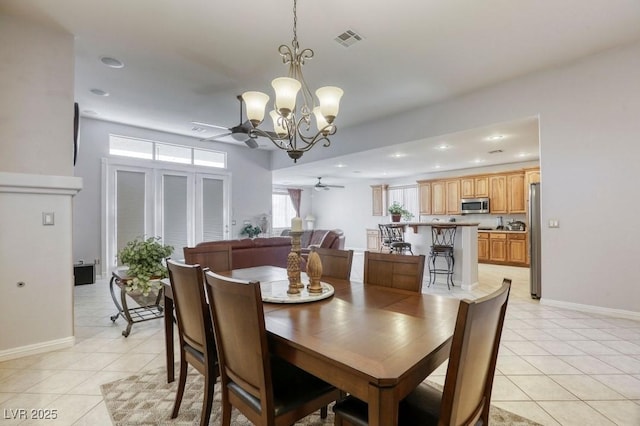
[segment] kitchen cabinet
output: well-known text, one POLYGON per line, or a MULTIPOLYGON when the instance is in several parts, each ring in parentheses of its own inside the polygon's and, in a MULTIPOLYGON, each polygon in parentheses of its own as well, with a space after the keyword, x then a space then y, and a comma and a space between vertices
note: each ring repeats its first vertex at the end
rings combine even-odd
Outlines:
POLYGON ((384 201, 386 197, 385 193, 388 185, 372 185, 372 216, 386 216, 386 207, 384 201))
POLYGON ((478 232, 478 262, 485 262, 489 261, 489 233, 485 232, 478 232))
POLYGON ((459 178, 454 180, 446 180, 446 214, 460 214, 460 182, 459 178))
POLYGON ((489 178, 489 188, 490 208, 490 212, 496 214, 507 213, 507 198, 506 175, 491 175, 489 178))
POLYGON ((507 213, 526 213, 525 204, 525 195, 524 191, 525 175, 524 173, 519 173, 515 174, 510 174, 506 176, 507 190, 507 213))
POLYGON ((380 234, 378 229, 366 229, 366 246, 368 251, 372 251, 379 252, 381 247, 380 240, 380 234))
POLYGON ((527 233, 495 231, 484 232, 480 231, 478 234, 478 262, 483 263, 500 264, 516 266, 528 266, 527 249, 527 244, 528 238, 527 233))
POLYGON ((432 181, 431 184, 431 215, 446 215, 446 185, 445 181, 432 181))
POLYGON ((529 188, 531 183, 540 182, 540 178, 541 178, 539 169, 529 169, 525 170, 524 189, 525 205, 525 209, 528 209, 529 201, 529 188))
POLYGON ((479 176, 475 177, 465 177, 460 179, 460 198, 482 198, 489 197, 489 180, 488 176, 479 176))
POLYGON ((498 262, 503 263, 507 261, 507 239, 505 233, 490 232, 489 235, 489 260, 492 262, 498 262))
POLYGON ((424 215, 428 215, 432 214, 432 210, 431 206, 432 204, 431 187, 431 183, 423 181, 418 181, 419 207, 419 214, 424 215))

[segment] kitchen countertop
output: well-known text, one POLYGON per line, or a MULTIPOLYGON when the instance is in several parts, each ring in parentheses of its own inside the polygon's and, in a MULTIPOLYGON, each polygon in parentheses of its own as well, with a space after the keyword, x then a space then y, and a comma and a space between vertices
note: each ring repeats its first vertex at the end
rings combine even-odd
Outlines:
POLYGON ((489 229, 491 230, 485 229, 478 229, 478 232, 489 232, 508 233, 527 233, 527 230, 521 231, 514 231, 503 229, 497 230, 499 229, 489 229))

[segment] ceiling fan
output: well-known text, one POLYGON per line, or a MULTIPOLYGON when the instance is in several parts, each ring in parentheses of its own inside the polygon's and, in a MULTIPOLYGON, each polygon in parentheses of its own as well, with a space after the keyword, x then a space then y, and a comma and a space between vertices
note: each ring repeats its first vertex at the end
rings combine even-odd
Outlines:
POLYGON ((314 189, 317 191, 326 190, 330 190, 330 188, 344 188, 344 186, 338 185, 331 185, 323 184, 321 181, 322 177, 318 177, 318 182, 315 184, 314 189))
MULTIPOLYGON (((219 139, 226 136, 231 136, 231 138, 239 142, 243 142, 250 148, 255 149, 259 146, 255 138, 249 137, 248 133, 253 127, 250 121, 248 120, 243 121, 243 99, 241 95, 238 95, 237 98, 240 103, 240 123, 233 127, 225 127, 202 122, 193 122, 194 124, 201 125, 213 128, 226 130, 229 132, 216 135, 209 138, 201 139, 201 141, 210 141, 219 139)), ((275 132, 272 136, 276 137, 275 132)), ((270 134, 272 132, 266 132, 270 134)))

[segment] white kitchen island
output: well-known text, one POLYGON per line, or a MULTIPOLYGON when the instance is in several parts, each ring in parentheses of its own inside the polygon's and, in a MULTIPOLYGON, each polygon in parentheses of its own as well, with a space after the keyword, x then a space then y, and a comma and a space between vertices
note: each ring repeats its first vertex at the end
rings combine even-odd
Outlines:
MULTIPOLYGON (((427 257, 427 261, 425 265, 425 281, 428 281, 428 267, 429 269, 428 258, 430 249, 432 242, 432 225, 456 225, 456 231, 454 247, 454 258, 455 260, 453 278, 454 284, 465 290, 470 290, 478 285, 478 223, 448 222, 401 222, 396 225, 404 225, 405 229, 405 241, 412 244, 412 250, 414 254, 423 254, 427 257)), ((436 275, 436 286, 446 286, 445 276, 441 275, 436 275)), ((442 259, 436 259, 438 265, 444 260, 442 259)))

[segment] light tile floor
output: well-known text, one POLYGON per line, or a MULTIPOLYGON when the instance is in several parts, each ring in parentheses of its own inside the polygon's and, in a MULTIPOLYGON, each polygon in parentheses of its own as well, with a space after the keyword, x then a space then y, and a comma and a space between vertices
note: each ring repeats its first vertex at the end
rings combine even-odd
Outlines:
MULTIPOLYGON (((480 264, 479 287, 469 293, 457 287, 449 291, 443 283, 424 288, 423 292, 457 298, 477 298, 489 293, 501 283, 503 277, 511 278, 513 283, 493 389, 492 404, 546 425, 640 425, 640 322, 540 305, 529 297, 528 269, 480 264)), ((110 425, 111 421, 98 386, 138 372, 164 366, 164 338, 161 321, 156 320, 134 325, 131 335, 127 338, 122 337, 123 319, 113 324, 109 318, 115 311, 108 290, 108 280, 103 279, 92 285, 75 287, 75 317, 76 345, 69 349, 25 357, 0 363, 0 424, 110 425), (57 420, 51 421, 14 419, 14 414, 21 409, 42 409, 57 410, 57 420)), ((363 254, 355 253, 352 280, 362 280, 363 254)), ((442 385, 446 369, 446 362, 429 379, 442 385)))

